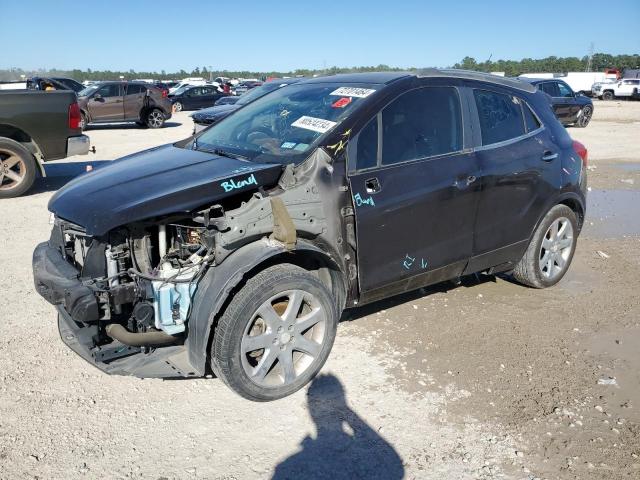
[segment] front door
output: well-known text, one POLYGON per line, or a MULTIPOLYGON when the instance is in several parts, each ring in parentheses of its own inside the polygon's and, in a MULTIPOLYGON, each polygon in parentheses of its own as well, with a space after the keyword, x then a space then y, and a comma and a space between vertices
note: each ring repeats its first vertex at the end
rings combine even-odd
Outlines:
POLYGON ((103 86, 96 91, 88 102, 87 107, 89 111, 92 121, 103 122, 116 122, 124 120, 124 108, 122 86, 119 84, 108 84, 103 86))
POLYGON ((473 228, 479 189, 477 160, 473 154, 463 151, 463 128, 460 95, 455 87, 424 87, 404 93, 388 105, 362 129, 353 149, 355 160, 350 158, 350 184, 355 209, 360 290, 365 293, 381 289, 399 291, 457 276, 462 272, 472 252, 473 228))

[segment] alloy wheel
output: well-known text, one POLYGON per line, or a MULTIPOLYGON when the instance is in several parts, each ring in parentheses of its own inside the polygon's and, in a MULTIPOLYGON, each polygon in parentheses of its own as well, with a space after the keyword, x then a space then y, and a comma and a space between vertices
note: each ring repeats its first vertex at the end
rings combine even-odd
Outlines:
POLYGON ((180 102, 176 102, 174 105, 174 108, 176 112, 178 112, 182 111, 183 106, 182 105, 180 102))
POLYGON ((578 121, 580 125, 580 126, 585 127, 587 126, 591 119, 593 112, 591 108, 587 106, 583 110, 578 121))
POLYGON ((241 341, 241 360, 244 371, 251 381, 263 387, 277 387, 289 385, 307 370, 322 351, 326 326, 326 314, 319 300, 311 293, 301 290, 292 290, 277 294, 266 301, 257 309, 245 328, 241 341))
POLYGON ((6 191, 14 189, 23 182, 27 172, 27 168, 25 163, 21 158, 10 151, 4 150, 0 150, 0 190, 6 191))
POLYGON ((560 217, 553 221, 546 232, 541 245, 539 255, 539 267, 542 274, 547 280, 553 280, 563 273, 571 256, 574 242, 574 237, 573 226, 567 217, 560 217))
POLYGON ((151 127, 157 128, 161 126, 163 122, 163 117, 162 113, 158 110, 153 110, 149 115, 149 123, 151 127))

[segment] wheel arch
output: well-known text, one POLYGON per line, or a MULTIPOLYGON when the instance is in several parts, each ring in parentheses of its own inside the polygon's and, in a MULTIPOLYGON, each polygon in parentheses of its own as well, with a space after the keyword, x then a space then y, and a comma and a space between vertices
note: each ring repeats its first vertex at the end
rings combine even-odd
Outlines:
POLYGON ((186 343, 189 361, 200 374, 205 374, 208 361, 208 355, 217 320, 237 291, 245 284, 247 280, 270 266, 281 263, 291 263, 316 274, 332 293, 341 311, 346 304, 347 286, 346 278, 337 263, 319 247, 307 241, 299 239, 293 251, 288 251, 281 245, 266 239, 262 239, 242 247, 232 254, 221 264, 209 269, 199 284, 193 299, 193 306, 188 325, 188 337, 186 343))
POLYGON ((46 176, 43 164, 44 158, 44 154, 33 137, 23 130, 10 124, 0 124, 0 137, 4 137, 19 143, 29 151, 33 156, 35 158, 38 171, 42 177, 46 176))

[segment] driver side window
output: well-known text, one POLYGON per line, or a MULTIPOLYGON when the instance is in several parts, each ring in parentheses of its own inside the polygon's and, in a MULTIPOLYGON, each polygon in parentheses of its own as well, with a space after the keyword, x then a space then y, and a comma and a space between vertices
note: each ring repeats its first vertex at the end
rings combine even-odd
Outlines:
POLYGON ((116 97, 121 96, 120 91, 120 85, 116 84, 111 84, 102 87, 95 93, 99 94, 103 98, 116 97))
POLYGON ((560 96, 563 97, 574 97, 573 93, 570 88, 566 85, 562 83, 557 82, 558 87, 560 96))

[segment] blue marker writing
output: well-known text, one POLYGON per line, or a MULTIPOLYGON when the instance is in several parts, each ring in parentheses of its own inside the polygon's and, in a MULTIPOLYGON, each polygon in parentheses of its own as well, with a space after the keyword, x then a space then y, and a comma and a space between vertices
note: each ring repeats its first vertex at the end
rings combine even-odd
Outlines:
POLYGON ((354 195, 354 199, 356 203, 356 206, 361 206, 367 204, 365 205, 375 206, 375 204, 373 198, 371 197, 364 199, 363 199, 359 193, 358 193, 354 195))
POLYGON ((225 192, 229 192, 236 189, 239 189, 246 186, 253 185, 257 186, 257 182, 254 173, 245 179, 237 182, 232 179, 221 183, 221 187, 223 188, 225 192))
POLYGON ((428 267, 428 263, 426 260, 422 259, 421 259, 421 265, 423 269, 428 267))
POLYGON ((403 266, 408 270, 412 266, 416 258, 410 257, 407 253, 404 261, 403 264, 403 266))

